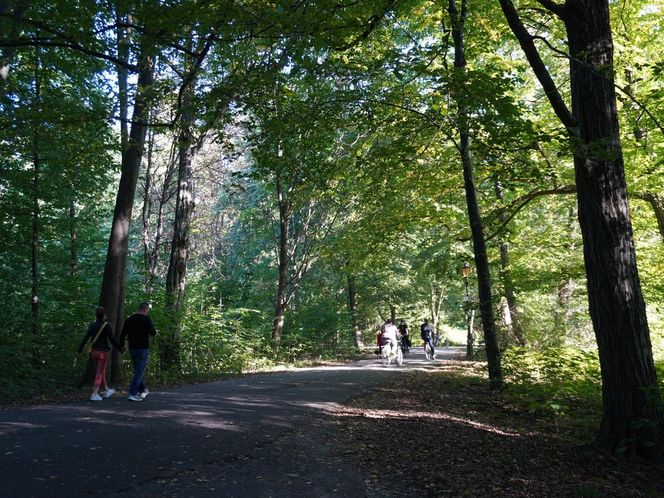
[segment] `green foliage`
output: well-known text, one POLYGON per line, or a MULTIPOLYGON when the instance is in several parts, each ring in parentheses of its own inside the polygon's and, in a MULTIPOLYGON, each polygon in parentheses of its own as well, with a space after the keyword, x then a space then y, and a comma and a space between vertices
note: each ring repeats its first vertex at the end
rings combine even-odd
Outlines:
POLYGON ((264 345, 269 340, 269 333, 264 330, 256 329, 255 323, 261 324, 261 315, 255 310, 235 309, 230 312, 213 312, 206 316, 199 313, 191 313, 183 321, 180 346, 181 372, 186 375, 208 374, 229 372, 238 373, 254 369, 269 363, 264 345))
POLYGON ((541 412, 564 417, 569 419, 591 417, 601 408, 601 378, 597 353, 566 347, 546 348, 539 351, 513 347, 507 349, 503 355, 503 371, 508 388, 507 393, 526 409, 534 413, 541 412))

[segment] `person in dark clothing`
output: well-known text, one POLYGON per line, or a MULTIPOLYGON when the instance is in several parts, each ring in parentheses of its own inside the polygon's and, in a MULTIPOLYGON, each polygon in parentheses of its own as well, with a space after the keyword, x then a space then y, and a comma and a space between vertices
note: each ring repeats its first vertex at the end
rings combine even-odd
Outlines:
POLYGON ((406 354, 412 345, 410 338, 409 330, 408 326, 406 322, 402 320, 398 328, 401 335, 402 347, 403 352, 406 354))
POLYGON ((151 307, 149 303, 143 302, 138 306, 137 311, 126 320, 123 327, 120 339, 120 344, 124 346, 125 338, 128 338, 128 347, 134 370, 134 375, 130 386, 128 399, 131 401, 141 401, 146 397, 149 392, 143 381, 145 370, 148 362, 149 342, 149 336, 157 336, 157 331, 148 315, 151 307))
POLYGON ((424 347, 428 344, 431 350, 432 359, 436 359, 434 346, 433 339, 434 331, 433 327, 429 324, 428 319, 424 319, 424 323, 421 326, 421 337, 425 344, 424 347))
POLYGON ((116 342, 113 336, 112 328, 109 323, 105 321, 106 317, 106 313, 104 307, 98 306, 95 311, 96 321, 90 324, 79 346, 78 351, 80 354, 89 339, 92 343, 92 350, 90 354, 95 366, 96 373, 93 384, 93 390, 90 399, 92 401, 100 401, 111 396, 115 393, 115 389, 110 389, 108 386, 105 372, 109 354, 111 347, 111 343, 117 349, 122 350, 122 346, 116 342), (103 383, 104 391, 99 396, 99 388, 103 383))

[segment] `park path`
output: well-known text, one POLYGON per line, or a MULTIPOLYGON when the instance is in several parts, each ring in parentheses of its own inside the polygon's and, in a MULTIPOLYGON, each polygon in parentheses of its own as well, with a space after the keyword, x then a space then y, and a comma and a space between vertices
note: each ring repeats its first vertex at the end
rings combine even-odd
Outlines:
POLYGON ((332 496, 361 497, 373 495, 360 471, 334 450, 334 407, 379 387, 404 372, 413 369, 432 369, 456 352, 449 350, 441 351, 438 362, 426 362, 420 348, 415 348, 402 367, 383 367, 377 359, 362 360, 341 366, 329 366, 247 376, 229 380, 185 386, 152 393, 141 403, 130 402, 124 397, 115 396, 101 402, 66 402, 38 407, 0 411, 0 497, 68 497, 91 496, 146 497, 328 497, 332 496))

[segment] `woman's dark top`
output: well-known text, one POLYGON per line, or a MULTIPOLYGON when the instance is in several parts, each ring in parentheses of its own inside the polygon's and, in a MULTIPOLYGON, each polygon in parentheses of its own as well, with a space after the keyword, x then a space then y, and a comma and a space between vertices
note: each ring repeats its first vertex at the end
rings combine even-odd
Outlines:
POLYGON ((118 349, 122 349, 121 345, 113 337, 111 325, 107 322, 97 320, 89 325, 88 329, 79 346, 78 351, 80 354, 88 340, 92 340, 97 334, 102 326, 106 323, 106 325, 93 344, 93 350, 109 352, 111 348, 111 343, 118 349))

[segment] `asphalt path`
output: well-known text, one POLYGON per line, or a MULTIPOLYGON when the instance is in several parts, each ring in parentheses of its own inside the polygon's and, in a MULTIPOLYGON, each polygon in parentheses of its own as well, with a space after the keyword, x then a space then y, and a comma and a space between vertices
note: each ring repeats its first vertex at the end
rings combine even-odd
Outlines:
POLYGON ((440 351, 438 361, 426 361, 420 347, 413 349, 402 367, 384 367, 378 359, 363 360, 344 365, 292 370, 187 386, 152 393, 142 402, 130 402, 123 396, 116 395, 101 402, 65 402, 43 406, 0 411, 0 497, 79 497, 84 496, 165 497, 363 497, 375 495, 366 485, 365 478, 353 464, 336 451, 334 443, 334 408, 382 385, 404 372, 413 369, 432 369, 458 352, 450 349, 440 351))

